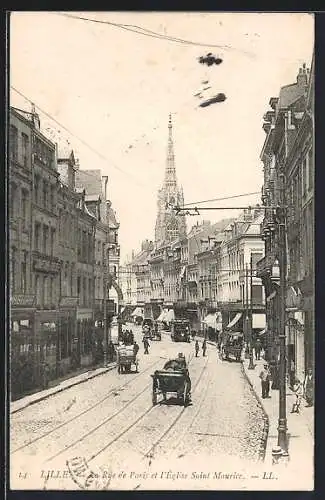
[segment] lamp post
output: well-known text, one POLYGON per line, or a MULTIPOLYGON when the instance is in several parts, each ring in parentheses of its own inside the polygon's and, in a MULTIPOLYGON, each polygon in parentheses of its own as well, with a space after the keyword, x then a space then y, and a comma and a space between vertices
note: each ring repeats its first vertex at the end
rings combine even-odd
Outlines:
POLYGON ((279 227, 279 248, 280 296, 279 334, 280 359, 279 374, 279 408, 278 431, 278 445, 283 451, 286 456, 288 451, 287 432, 286 403, 286 334, 285 329, 286 307, 286 249, 285 216, 284 199, 285 179, 283 171, 280 175, 281 189, 280 188, 281 199, 281 207, 277 208, 276 212, 277 220, 279 227))
POLYGON ((111 285, 111 279, 109 269, 109 251, 111 247, 107 243, 105 255, 104 278, 104 344, 103 348, 104 354, 104 367, 107 367, 108 361, 108 344, 111 339, 110 336, 110 326, 108 323, 108 316, 107 305, 109 298, 109 289, 111 285))
POLYGON ((252 299, 253 297, 252 292, 253 274, 252 259, 252 255, 251 253, 250 262, 250 300, 249 321, 249 364, 248 369, 251 370, 255 369, 255 367, 253 357, 253 351, 252 332, 252 328, 253 310, 252 299))

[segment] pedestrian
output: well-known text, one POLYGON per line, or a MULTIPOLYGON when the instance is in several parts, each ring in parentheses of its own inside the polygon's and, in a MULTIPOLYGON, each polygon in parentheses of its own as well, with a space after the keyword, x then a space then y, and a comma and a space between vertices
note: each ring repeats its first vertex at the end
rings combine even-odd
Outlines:
POLYGON ((307 404, 306 406, 309 407, 313 406, 314 396, 314 379, 313 372, 311 368, 309 368, 307 372, 307 374, 304 381, 304 396, 306 400, 307 404))
POLYGON ((269 395, 270 385, 270 380, 271 376, 268 364, 264 364, 264 366, 261 372, 260 373, 259 377, 261 380, 262 394, 262 398, 264 399, 270 397, 269 395))
POLYGON ((296 399, 292 407, 291 413, 300 413, 301 397, 302 399, 303 393, 303 386, 300 381, 299 379, 296 379, 293 389, 296 397, 296 399))
POLYGON ((195 357, 198 357, 199 347, 198 339, 197 341, 196 339, 195 346, 195 357))
POLYGON ((135 357, 136 357, 139 350, 139 346, 135 340, 134 343, 133 349, 135 357))
POLYGON ((206 353, 207 346, 207 342, 205 338, 202 345, 203 356, 205 357, 206 353))
POLYGON ((108 347, 108 356, 109 362, 112 362, 114 358, 115 353, 115 349, 114 345, 112 341, 110 341, 108 347))
POLYGON ((255 358, 256 360, 260 360, 261 350, 261 344, 260 339, 257 339, 255 345, 255 358))
POLYGON ((143 341, 144 347, 144 354, 149 354, 148 348, 150 347, 149 341, 148 341, 147 337, 144 337, 143 341))

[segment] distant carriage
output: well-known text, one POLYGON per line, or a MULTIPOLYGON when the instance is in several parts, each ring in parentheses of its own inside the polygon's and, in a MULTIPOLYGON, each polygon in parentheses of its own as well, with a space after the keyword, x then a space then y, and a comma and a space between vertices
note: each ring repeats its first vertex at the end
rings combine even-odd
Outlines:
POLYGON ((236 361, 240 362, 244 344, 244 335, 240 332, 233 332, 225 334, 223 344, 223 358, 229 360, 232 356, 236 361))
POLYGON ((134 351, 134 345, 124 345, 117 348, 117 365, 118 373, 130 373, 133 365, 135 368, 135 372, 138 373, 138 359, 134 351))
POLYGON ((171 339, 175 342, 190 342, 191 338, 190 326, 190 322, 187 320, 174 320, 171 324, 171 339))
POLYGON ((177 359, 168 361, 162 370, 156 370, 152 376, 153 380, 152 393, 152 401, 153 405, 157 404, 159 395, 162 395, 164 402, 167 398, 167 394, 175 394, 178 400, 182 401, 183 405, 187 406, 190 401, 191 387, 191 383, 187 366, 184 358, 179 358, 177 359))

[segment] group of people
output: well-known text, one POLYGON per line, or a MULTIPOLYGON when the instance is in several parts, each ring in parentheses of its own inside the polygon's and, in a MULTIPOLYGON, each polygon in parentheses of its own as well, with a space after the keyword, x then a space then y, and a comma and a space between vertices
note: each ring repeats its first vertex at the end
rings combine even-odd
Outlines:
MULTIPOLYGON (((296 397, 291 410, 291 413, 300 413, 300 409, 301 403, 303 397, 305 398, 307 407, 313 406, 314 400, 314 378, 312 369, 309 368, 306 375, 303 383, 297 378, 293 387, 294 392, 296 397)), ((270 394, 270 383, 272 379, 272 374, 269 365, 265 363, 259 375, 261 381, 262 397, 263 399, 271 397, 270 394)))
MULTIPOLYGON (((206 339, 204 339, 202 345, 202 352, 204 358, 206 355, 207 346, 207 342, 206 339)), ((200 346, 198 340, 196 340, 195 343, 195 357, 198 357, 199 352, 200 348, 200 346)))

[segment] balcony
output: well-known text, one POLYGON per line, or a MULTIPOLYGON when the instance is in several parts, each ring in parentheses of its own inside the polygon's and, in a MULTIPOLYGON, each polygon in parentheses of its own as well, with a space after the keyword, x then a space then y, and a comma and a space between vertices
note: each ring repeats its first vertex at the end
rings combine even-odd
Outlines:
POLYGON ((58 258, 41 253, 37 251, 33 251, 33 266, 34 270, 41 272, 55 274, 59 273, 61 268, 61 264, 58 258))
POLYGON ((274 267, 275 259, 276 261, 276 256, 275 252, 271 252, 256 263, 256 277, 260 278, 268 274, 271 278, 272 272, 272 268, 274 267))

